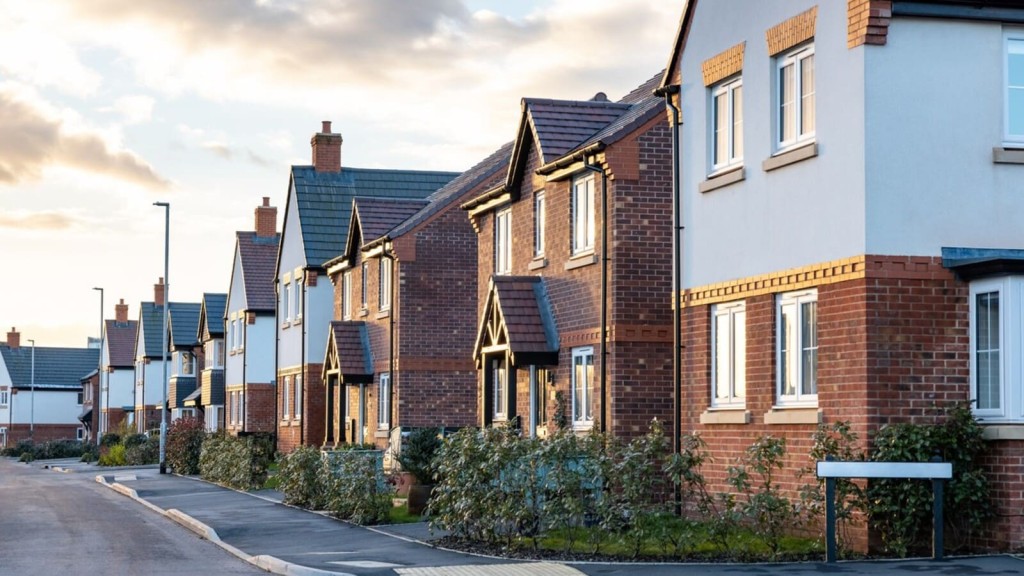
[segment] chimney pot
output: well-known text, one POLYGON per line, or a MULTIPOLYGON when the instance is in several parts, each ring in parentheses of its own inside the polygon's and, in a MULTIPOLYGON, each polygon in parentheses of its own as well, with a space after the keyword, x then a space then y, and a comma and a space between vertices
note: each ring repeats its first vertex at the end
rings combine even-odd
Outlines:
POLYGON ((263 197, 262 200, 262 206, 267 207, 269 207, 270 206, 269 201, 270 201, 269 197, 263 197))
POLYGON ((12 327, 10 332, 8 332, 7 337, 7 342, 8 346, 12 349, 18 349, 20 346, 20 334, 15 327, 12 327))
POLYGON ((322 122, 322 133, 327 134, 331 133, 331 121, 327 120, 323 121, 322 122))

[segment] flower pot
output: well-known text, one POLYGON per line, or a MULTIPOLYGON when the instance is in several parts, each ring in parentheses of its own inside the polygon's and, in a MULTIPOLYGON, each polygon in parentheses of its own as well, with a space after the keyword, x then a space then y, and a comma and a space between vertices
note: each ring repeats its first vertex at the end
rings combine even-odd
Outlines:
POLYGON ((416 480, 414 475, 408 472, 399 473, 396 485, 396 495, 401 496, 407 496, 412 485, 416 483, 416 480))
POLYGON ((430 498, 434 485, 412 484, 409 489, 407 502, 408 508, 410 514, 422 514, 426 508, 430 498))

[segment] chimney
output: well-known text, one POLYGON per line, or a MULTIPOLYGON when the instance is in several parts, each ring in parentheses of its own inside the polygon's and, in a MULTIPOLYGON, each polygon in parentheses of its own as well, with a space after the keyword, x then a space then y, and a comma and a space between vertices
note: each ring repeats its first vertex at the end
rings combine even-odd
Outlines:
POLYGON ((316 172, 330 172, 337 173, 341 171, 341 155, 342 135, 331 132, 331 121, 323 121, 322 132, 316 134, 311 138, 312 156, 312 163, 316 172))
POLYGON ((18 349, 20 346, 20 334, 15 327, 12 327, 10 332, 7 333, 7 342, 8 346, 12 349, 18 349))
POLYGON ((165 290, 164 278, 160 277, 158 283, 154 285, 154 302, 157 306, 161 306, 164 304, 165 290))
POLYGON ((263 203, 255 209, 255 228, 256 236, 265 238, 275 236, 276 232, 276 224, 277 208, 269 205, 269 197, 263 197, 263 203))
POLYGON ((128 322, 128 305, 124 303, 123 297, 119 303, 115 305, 115 322, 120 324, 124 324, 128 322))

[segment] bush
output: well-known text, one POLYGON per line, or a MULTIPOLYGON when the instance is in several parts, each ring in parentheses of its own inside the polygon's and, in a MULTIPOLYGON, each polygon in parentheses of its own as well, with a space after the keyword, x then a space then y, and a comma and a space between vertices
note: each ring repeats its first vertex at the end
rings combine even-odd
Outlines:
POLYGON ((122 435, 116 432, 108 432, 103 435, 100 440, 100 446, 108 448, 121 443, 122 435))
POLYGON ((745 501, 739 505, 746 519, 750 521, 754 533, 768 549, 773 560, 778 557, 781 547, 781 540, 788 530, 792 530, 798 519, 792 503, 780 493, 780 488, 775 479, 775 473, 783 468, 786 449, 786 439, 766 435, 757 439, 755 443, 747 448, 743 463, 739 466, 729 468, 727 482, 739 492, 746 495, 745 501))
POLYGON ((412 474, 420 484, 433 484, 437 473, 436 455, 441 445, 440 430, 436 428, 420 428, 411 432, 402 446, 397 459, 403 471, 412 474))
POLYGON ((173 422, 167 432, 165 451, 166 462, 176 473, 184 475, 195 475, 199 473, 199 461, 203 442, 206 436, 206 432, 203 423, 195 418, 181 418, 173 422))
POLYGON ((327 467, 329 472, 327 507, 335 516, 362 525, 386 523, 390 518, 393 493, 384 476, 380 451, 349 450, 332 453, 327 467))
POLYGON ((298 448, 281 459, 277 476, 279 480, 278 489, 284 494, 284 503, 316 510, 321 510, 327 508, 327 503, 330 477, 324 459, 323 454, 319 449, 304 446, 298 448))
POLYGON ((125 456, 126 464, 130 466, 150 465, 159 463, 159 437, 155 436, 149 437, 143 434, 126 437, 125 450, 125 456), (129 439, 135 439, 129 444, 129 439))
POLYGON ((252 435, 244 437, 235 437, 220 433, 208 436, 202 445, 199 462, 199 471, 202 478, 242 490, 256 490, 262 488, 266 480, 268 467, 273 458, 273 435, 252 435))
POLYGON ((123 444, 117 444, 112 446, 103 454, 99 458, 98 465, 105 466, 122 466, 126 465, 126 458, 125 454, 126 450, 123 444))

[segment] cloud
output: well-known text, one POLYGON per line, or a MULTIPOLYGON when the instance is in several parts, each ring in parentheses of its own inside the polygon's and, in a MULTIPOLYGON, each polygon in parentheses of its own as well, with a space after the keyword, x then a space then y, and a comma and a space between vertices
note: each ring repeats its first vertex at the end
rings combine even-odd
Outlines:
POLYGON ((52 231, 68 229, 77 223, 75 219, 63 213, 50 211, 46 212, 26 213, 0 213, 0 228, 8 228, 28 230, 48 230, 52 231))
POLYGON ((136 124, 146 122, 151 119, 155 101, 152 97, 140 95, 129 95, 117 99, 114 103, 113 109, 120 113, 126 122, 130 124, 136 124))
POLYGON ((120 150, 112 150, 98 132, 81 129, 73 129, 63 120, 45 112, 38 106, 15 97, 12 92, 0 90, 0 126, 5 127, 0 134, 0 184, 12 185, 41 178, 44 170, 50 166, 66 166, 131 182, 155 189, 165 189, 171 184, 145 161, 132 152, 120 150))

